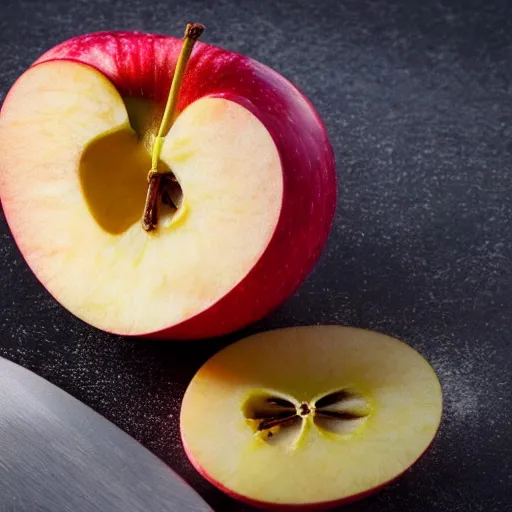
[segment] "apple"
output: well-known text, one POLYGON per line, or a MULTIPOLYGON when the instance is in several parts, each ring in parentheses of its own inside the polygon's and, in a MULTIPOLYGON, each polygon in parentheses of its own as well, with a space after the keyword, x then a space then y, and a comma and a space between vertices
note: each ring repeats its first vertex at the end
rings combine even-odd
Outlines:
POLYGON ((401 341, 382 334, 354 328, 335 326, 311 326, 280 329, 251 336, 231 345, 217 353, 200 368, 186 390, 182 404, 180 422, 181 436, 185 450, 194 467, 208 480, 232 497, 265 509, 292 509, 322 510, 360 499, 376 491, 395 479, 420 458, 434 439, 440 423, 442 411, 442 392, 437 376, 427 361, 416 351, 401 341))
POLYGON ((247 57, 197 41, 201 31, 199 25, 188 25, 185 39, 135 32, 104 32, 78 36, 50 49, 19 77, 7 95, 0 114, 0 196, 9 228, 28 266, 55 299, 76 316, 99 329, 123 335, 189 339, 216 336, 237 330, 269 313, 295 291, 316 264, 328 236, 336 207, 336 177, 334 156, 324 124, 307 98, 291 83, 272 69, 247 57))

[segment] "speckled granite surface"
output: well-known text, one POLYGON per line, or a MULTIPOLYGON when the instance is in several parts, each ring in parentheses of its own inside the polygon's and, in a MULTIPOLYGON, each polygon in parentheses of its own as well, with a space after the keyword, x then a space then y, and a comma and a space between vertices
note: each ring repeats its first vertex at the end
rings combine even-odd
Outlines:
POLYGON ((197 475, 184 456, 178 436, 179 401, 194 371, 218 348, 250 332, 295 324, 336 323, 367 327, 398 336, 423 353, 437 370, 445 391, 445 413, 441 431, 431 451, 401 479, 376 496, 343 509, 352 512, 403 511, 426 512, 507 512, 512 502, 512 90, 512 8, 509 2, 446 0, 417 2, 364 0, 308 2, 299 0, 222 1, 58 0, 3 0, 0 6, 0 100, 18 75, 49 46, 79 33, 110 29, 135 29, 181 35, 186 20, 193 19, 207 24, 205 41, 239 51, 272 66, 300 86, 311 99, 326 122, 339 166, 339 205, 332 235, 319 265, 298 293, 269 318, 227 339, 185 344, 129 341, 101 333, 81 323, 56 304, 34 278, 19 255, 2 217, 0 224, 0 354, 31 369, 87 403, 146 445, 190 482, 218 511, 247 511, 251 509, 231 501, 197 475))

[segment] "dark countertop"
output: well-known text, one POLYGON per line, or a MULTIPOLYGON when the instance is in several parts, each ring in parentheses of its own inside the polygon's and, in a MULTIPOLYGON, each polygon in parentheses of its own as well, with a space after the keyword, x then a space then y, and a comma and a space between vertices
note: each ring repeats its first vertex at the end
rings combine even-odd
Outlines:
POLYGON ((244 53, 275 68, 304 90, 324 118, 335 150, 339 177, 339 203, 333 232, 319 265, 300 290, 275 313, 245 331, 220 340, 180 343, 127 340, 96 331, 61 309, 34 278, 15 247, 3 218, 0 223, 0 354, 37 372, 94 408, 147 446, 190 482, 218 511, 247 511, 251 509, 226 498, 195 473, 182 451, 178 430, 180 399, 193 373, 216 349, 251 332, 298 324, 333 323, 367 327, 400 337, 425 355, 437 371, 445 392, 444 420, 434 447, 405 476, 376 496, 343 509, 352 512, 480 512, 507 512, 512 504, 512 221, 512 7, 508 1, 427 0, 423 2, 354 0, 313 2, 296 0, 222 1, 62 0, 3 0, 0 6, 0 101, 19 74, 48 47, 76 34, 107 29, 132 29, 181 35, 185 23, 192 19, 207 24, 204 41, 244 53))

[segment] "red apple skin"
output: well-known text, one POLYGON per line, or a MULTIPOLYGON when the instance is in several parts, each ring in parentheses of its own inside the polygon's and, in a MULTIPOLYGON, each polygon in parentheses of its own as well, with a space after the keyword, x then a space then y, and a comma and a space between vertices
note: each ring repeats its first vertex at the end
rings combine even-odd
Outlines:
POLYGON ((405 474, 431 447, 433 440, 428 446, 417 458, 412 464, 394 478, 368 490, 342 499, 325 502, 320 502, 305 504, 281 504, 258 501, 236 493, 226 487, 211 477, 196 461, 188 448, 182 430, 181 437, 183 446, 186 454, 189 460, 198 473, 213 485, 230 497, 241 502, 248 504, 256 508, 264 510, 271 510, 283 512, 289 512, 302 510, 313 511, 325 511, 340 507, 362 500, 375 494, 382 490, 405 474))
MULTIPOLYGON (((197 99, 207 96, 221 97, 238 103, 246 108, 262 122, 272 136, 280 155, 283 171, 283 197, 279 220, 268 246, 252 270, 227 294, 206 310, 178 324, 157 332, 143 333, 143 337, 162 339, 193 339, 218 336, 235 331, 267 315, 292 294, 312 270, 322 251, 330 231, 336 207, 337 190, 335 160, 324 124, 307 98, 290 82, 273 70, 247 57, 198 41, 190 58, 179 97, 178 112, 197 99)), ((171 37, 134 32, 102 32, 75 37, 58 45, 41 56, 33 65, 54 60, 74 61, 92 66, 109 78, 122 96, 137 96, 165 102, 183 40, 171 37)))

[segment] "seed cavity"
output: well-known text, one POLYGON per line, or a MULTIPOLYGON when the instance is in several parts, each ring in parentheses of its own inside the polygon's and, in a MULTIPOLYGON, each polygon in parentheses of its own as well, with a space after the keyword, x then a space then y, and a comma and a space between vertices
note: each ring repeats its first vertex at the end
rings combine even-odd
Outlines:
POLYGON ((258 425, 258 430, 266 430, 279 425, 284 426, 287 424, 292 423, 300 419, 298 417, 296 413, 289 414, 285 413, 281 413, 275 416, 276 417, 261 420, 258 425))
POLYGON ((361 395, 354 391, 347 389, 332 392, 316 400, 315 407, 314 423, 321 431, 325 431, 336 434, 343 435, 349 434, 359 427, 371 413, 371 408, 369 404, 361 395))
POLYGON ((300 432, 301 419, 297 412, 297 406, 292 400, 267 391, 257 390, 252 392, 243 405, 242 410, 247 422, 251 427, 257 436, 274 445, 282 443, 289 444, 293 444, 293 439, 297 437, 300 432))
POLYGON ((354 393, 346 389, 342 389, 344 390, 335 391, 328 394, 320 398, 315 401, 315 408, 320 409, 327 408, 327 407, 341 403, 353 397, 354 393))
POLYGON ((344 389, 331 392, 316 399, 309 403, 305 401, 299 403, 292 397, 284 397, 270 391, 254 390, 245 401, 242 407, 242 411, 247 423, 251 426, 255 434, 271 444, 295 444, 302 431, 306 421, 310 421, 321 432, 342 435, 350 434, 362 424, 371 413, 371 406, 360 393, 350 389, 344 389))

